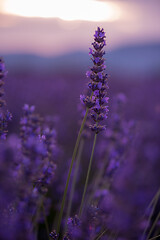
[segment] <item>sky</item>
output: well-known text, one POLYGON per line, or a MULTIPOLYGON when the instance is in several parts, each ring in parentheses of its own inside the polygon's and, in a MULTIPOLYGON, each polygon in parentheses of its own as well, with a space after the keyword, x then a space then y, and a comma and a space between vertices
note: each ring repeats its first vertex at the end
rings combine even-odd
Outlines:
POLYGON ((93 39, 94 32, 97 26, 103 27, 106 33, 108 49, 113 49, 129 45, 155 43, 160 43, 160 27, 159 29, 160 16, 159 12, 160 6, 160 0, 114 0, 110 1, 100 0, 0 0, 0 55, 16 53, 25 53, 46 56, 51 56, 62 55, 69 52, 80 51, 87 51, 93 39))

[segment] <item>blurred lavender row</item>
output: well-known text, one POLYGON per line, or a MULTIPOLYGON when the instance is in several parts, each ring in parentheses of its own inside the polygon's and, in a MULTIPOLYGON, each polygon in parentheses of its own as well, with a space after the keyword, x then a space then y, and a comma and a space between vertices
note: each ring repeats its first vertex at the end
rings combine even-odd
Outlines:
MULTIPOLYGON (((68 171, 73 147, 76 137, 81 114, 78 112, 79 96, 85 88, 85 76, 81 73, 82 66, 77 69, 67 66, 48 72, 49 66, 39 65, 39 70, 35 71, 34 66, 17 69, 6 70, 4 60, 0 58, 0 135, 1 139, 0 148, 0 240, 40 240, 51 239, 56 240, 60 239, 67 240, 110 240, 146 240, 153 239, 160 235, 160 227, 159 223, 160 213, 160 193, 159 189, 160 177, 159 173, 160 161, 160 98, 159 94, 160 86, 159 78, 160 72, 154 71, 151 77, 138 74, 126 75, 126 77, 134 78, 127 81, 121 71, 115 71, 109 79, 110 95, 108 118, 106 124, 106 128, 103 132, 99 133, 85 201, 85 210, 81 218, 77 215, 81 200, 91 149, 91 140, 94 136, 93 132, 87 133, 82 136, 84 143, 84 149, 81 155, 81 162, 77 176, 77 180, 70 215, 67 220, 67 205, 69 200, 69 192, 66 201, 60 236, 55 230, 68 171), (67 221, 67 230, 64 228, 67 221)), ((71 183, 68 188, 71 189, 71 183)), ((73 177, 72 173, 71 182, 73 177)))

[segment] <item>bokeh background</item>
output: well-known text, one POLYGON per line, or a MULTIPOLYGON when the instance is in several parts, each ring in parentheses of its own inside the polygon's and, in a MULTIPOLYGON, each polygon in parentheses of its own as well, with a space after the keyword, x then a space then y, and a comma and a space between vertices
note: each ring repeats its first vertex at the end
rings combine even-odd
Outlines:
MULTIPOLYGON (((91 172, 89 185, 87 190, 89 198, 98 201, 98 208, 102 209, 105 226, 115 233, 119 234, 120 239, 139 240, 145 228, 148 232, 155 220, 159 220, 160 208, 160 201, 157 196, 152 203, 155 207, 147 227, 146 224, 150 214, 147 208, 159 188, 160 178, 160 80, 160 0, 114 0, 110 1, 104 0, 0 0, 0 54, 4 59, 8 73, 5 79, 5 96, 8 109, 13 115, 13 121, 9 123, 8 146, 14 148, 15 156, 7 155, 11 159, 2 158, 1 173, 2 198, 11 193, 14 189, 10 171, 12 164, 21 164, 21 151, 17 149, 19 140, 16 138, 20 131, 20 119, 23 114, 23 104, 35 105, 36 112, 48 120, 49 125, 53 123, 57 133, 57 141, 58 149, 54 148, 55 163, 57 167, 53 183, 49 190, 48 195, 51 200, 51 210, 48 202, 46 205, 49 216, 48 221, 52 224, 52 218, 56 222, 56 216, 59 210, 72 154, 81 120, 81 113, 79 112, 80 96, 87 88, 86 72, 93 64, 88 53, 94 39, 93 35, 98 26, 105 29, 107 46, 105 46, 106 70, 108 74, 109 96, 109 111, 106 130, 98 134, 91 172), (99 184, 96 180, 99 175, 99 184)), ((74 197, 71 216, 77 213, 79 207, 92 147, 94 134, 86 139, 81 157, 81 163, 78 173, 78 179, 74 197)), ((15 228, 16 221, 8 230, 8 223, 6 230, 7 234, 3 233, 9 239, 8 231, 13 236, 21 227, 15 228)), ((43 223, 39 228, 39 240, 47 239, 43 223)), ((87 211, 83 222, 84 228, 92 229, 87 211)), ((31 183, 23 177, 19 189, 25 189, 28 197, 27 187, 23 183, 31 183)), ((160 235, 159 222, 150 236, 160 235)), ((28 216, 28 202, 23 217, 28 216)), ((27 160, 22 158, 22 169, 27 160)), ((28 165, 24 170, 28 172, 28 165)), ((34 164, 32 160, 33 168, 34 175, 34 164)), ((4 149, 8 149, 6 144, 4 149)), ((97 212, 96 208, 92 212, 97 212)), ((16 190, 15 194, 20 190, 16 190)))
POLYGON ((0 55, 4 58, 8 72, 5 88, 7 101, 9 110, 13 113, 13 121, 10 125, 11 131, 17 131, 17 125, 21 116, 24 103, 35 105, 38 112, 42 115, 50 115, 54 116, 58 131, 58 137, 61 144, 68 145, 68 155, 71 155, 71 150, 77 134, 77 126, 79 115, 77 108, 79 101, 79 96, 87 86, 87 80, 85 74, 92 63, 88 54, 93 38, 94 32, 98 26, 103 27, 107 35, 106 58, 107 72, 109 76, 109 87, 110 103, 112 103, 113 96, 117 93, 121 92, 125 94, 128 99, 126 110, 126 117, 152 125, 154 125, 154 119, 160 119, 160 27, 159 29, 160 16, 159 12, 160 6, 160 0, 119 0, 115 1, 95 0, 41 0, 0 0, 0 55))

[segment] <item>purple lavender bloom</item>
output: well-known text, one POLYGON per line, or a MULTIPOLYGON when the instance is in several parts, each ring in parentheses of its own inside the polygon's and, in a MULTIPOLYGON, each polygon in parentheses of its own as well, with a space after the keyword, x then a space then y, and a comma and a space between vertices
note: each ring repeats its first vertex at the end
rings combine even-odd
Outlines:
POLYGON ((21 136, 23 151, 24 156, 23 161, 25 171, 30 180, 40 193, 46 193, 48 190, 48 186, 53 178, 56 167, 53 157, 53 152, 56 151, 57 146, 56 145, 56 139, 55 141, 56 134, 55 130, 43 125, 43 120, 39 115, 35 113, 35 107, 25 104, 23 108, 24 114, 20 121, 21 125, 21 136))
POLYGON ((69 236, 65 235, 67 236, 64 236, 63 240, 71 240, 69 236))
POLYGON ((5 68, 5 64, 2 58, 0 58, 0 79, 2 79, 6 76, 7 72, 5 68))
POLYGON ((7 71, 6 73, 4 61, 0 58, 0 138, 2 139, 6 139, 7 134, 8 130, 7 131, 8 127, 8 122, 12 120, 12 116, 10 112, 7 110, 6 109, 6 101, 3 99, 4 95, 4 91, 2 87, 3 87, 4 83, 4 79, 6 75, 7 71))
MULTIPOLYGON (((120 167, 117 170, 112 181, 112 185, 109 192, 102 200, 100 206, 104 211, 105 216, 106 226, 114 232, 118 231, 118 236, 123 239, 149 239, 159 234, 159 228, 158 224, 153 228, 149 238, 147 236, 159 212, 159 200, 157 200, 157 204, 154 211, 151 219, 149 221, 149 217, 151 213, 152 207, 148 208, 150 204, 151 200, 159 188, 159 170, 157 168, 159 165, 159 154, 154 158, 152 154, 152 159, 147 158, 145 155, 144 149, 150 141, 146 136, 148 135, 147 131, 141 131, 144 126, 140 125, 141 132, 136 137, 132 143, 129 135, 128 138, 128 142, 123 140, 122 131, 124 136, 130 130, 129 128, 126 132, 121 120, 121 119, 116 117, 116 121, 114 125, 114 135, 112 135, 112 142, 116 141, 121 138, 122 140, 120 144, 114 144, 118 147, 117 151, 119 155, 119 159, 125 158, 120 167), (120 132, 120 125, 121 127, 121 135, 115 134, 120 132), (145 237, 143 234, 146 228, 145 237), (126 153, 125 147, 128 151, 126 153), (146 208, 148 213, 146 215, 146 208), (120 151, 120 146, 122 149, 120 151)), ((154 128, 152 128, 152 133, 154 136, 154 128)), ((120 100, 118 104, 123 104, 120 100)), ((156 125, 156 133, 158 128, 156 125)), ((145 128, 148 129, 148 124, 145 128)), ((153 145, 153 138, 152 143, 153 145)))
POLYGON ((54 240, 58 240, 58 235, 54 229, 50 234, 50 238, 54 240))
POLYGON ((31 223, 29 215, 30 215, 31 204, 32 203, 27 200, 31 197, 30 192, 32 191, 32 187, 28 188, 29 183, 27 184, 24 180, 24 176, 19 161, 19 155, 16 140, 15 136, 14 138, 9 138, 4 142, 0 143, 0 170, 1 168, 0 177, 0 208, 0 213, 1 217, 0 222, 0 239, 8 240, 13 239, 20 240, 18 239, 32 240, 35 238, 30 230, 31 223), (30 203, 28 206, 27 202, 30 203), (13 143, 13 139, 15 142, 13 143))
POLYGON ((104 60, 103 56, 105 53, 102 48, 106 45, 105 38, 106 38, 104 30, 98 27, 96 31, 95 32, 94 39, 95 41, 91 44, 93 45, 93 49, 90 48, 90 50, 89 54, 91 54, 93 63, 94 64, 86 74, 87 77, 90 78, 90 82, 88 84, 88 88, 91 89, 91 94, 86 96, 81 94, 80 98, 81 100, 86 106, 90 111, 90 115, 94 122, 94 123, 90 125, 91 130, 95 132, 96 134, 100 132, 101 131, 105 130, 105 126, 101 125, 99 123, 107 118, 108 110, 107 106, 108 102, 107 89, 108 89, 107 80, 107 75, 104 71, 106 67, 104 64, 104 60))
POLYGON ((92 239, 96 239, 96 236, 100 233, 103 228, 102 213, 102 212, 98 207, 91 205, 90 207, 86 209, 86 211, 81 220, 81 222, 77 216, 68 219, 68 231, 67 236, 71 237, 69 238, 72 239, 80 240, 83 239, 88 240, 92 239))
POLYGON ((108 122, 108 127, 105 132, 104 137, 99 143, 98 149, 99 149, 97 158, 103 159, 97 163, 97 168, 99 169, 98 174, 97 180, 95 180, 95 184, 91 187, 95 193, 94 198, 99 199, 104 196, 104 191, 102 191, 106 189, 106 182, 109 190, 110 189, 113 178, 116 172, 120 166, 125 160, 126 155, 128 151, 129 146, 131 145, 133 136, 135 131, 135 126, 134 122, 125 120, 123 114, 124 116, 124 107, 126 102, 126 98, 124 94, 118 94, 113 100, 112 112, 110 118, 108 122), (103 194, 100 198, 100 191, 103 194))
POLYGON ((67 236, 71 239, 79 239, 80 235, 81 237, 81 232, 80 225, 81 227, 81 222, 77 215, 76 214, 73 218, 69 218, 67 223, 68 229, 67 236))

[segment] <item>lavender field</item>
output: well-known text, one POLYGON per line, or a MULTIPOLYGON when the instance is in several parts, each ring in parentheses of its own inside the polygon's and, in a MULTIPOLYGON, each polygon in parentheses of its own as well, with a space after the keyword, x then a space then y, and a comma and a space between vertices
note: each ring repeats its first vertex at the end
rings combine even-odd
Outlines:
POLYGON ((28 54, 5 54, 0 59, 0 200, 0 240, 101 240, 145 240, 160 239, 160 81, 160 44, 128 45, 108 52, 107 33, 103 28, 97 27, 92 37, 92 42, 86 51, 75 51, 55 57, 45 57, 28 54))

